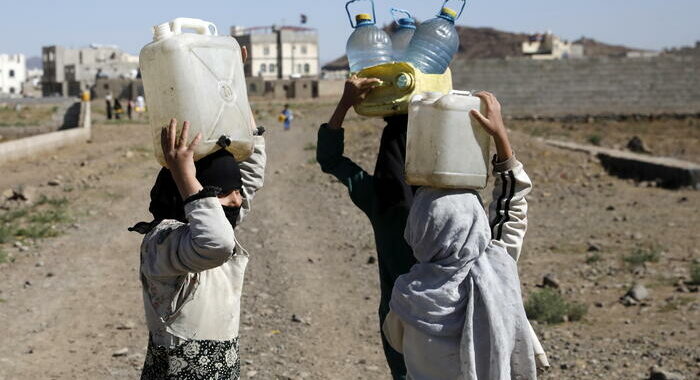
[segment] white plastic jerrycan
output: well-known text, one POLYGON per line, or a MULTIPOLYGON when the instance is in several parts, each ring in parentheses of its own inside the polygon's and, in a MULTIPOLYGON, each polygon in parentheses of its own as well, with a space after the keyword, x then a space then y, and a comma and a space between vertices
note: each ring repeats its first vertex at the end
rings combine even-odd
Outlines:
POLYGON ((464 91, 452 91, 446 95, 439 93, 427 93, 415 95, 409 104, 406 157, 406 180, 411 185, 461 189, 481 189, 485 187, 488 179, 490 136, 469 114, 472 109, 481 110, 481 100, 464 91))
POLYGON ((255 123, 248 99, 240 45, 232 36, 217 36, 217 30, 214 24, 199 19, 177 18, 168 23, 164 23, 153 28, 153 40, 140 51, 140 63, 145 93, 149 106, 149 116, 156 156, 161 165, 165 166, 160 140, 160 131, 173 117, 178 120, 178 135, 185 120, 192 124, 189 135, 191 141, 201 131, 202 139, 195 152, 195 161, 223 147, 227 149, 240 161, 249 157, 253 150, 253 137, 256 133, 255 123), (196 33, 187 33, 183 31, 192 30, 196 33))

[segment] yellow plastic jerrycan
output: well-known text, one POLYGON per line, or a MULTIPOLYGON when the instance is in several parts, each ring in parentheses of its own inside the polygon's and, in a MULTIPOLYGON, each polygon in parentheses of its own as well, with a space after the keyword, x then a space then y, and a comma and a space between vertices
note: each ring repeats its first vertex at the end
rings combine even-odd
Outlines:
POLYGON ((402 114, 407 114, 411 98, 415 95, 427 92, 447 94, 452 90, 452 76, 449 67, 444 74, 425 74, 409 63, 403 62, 394 62, 370 67, 358 72, 357 76, 363 78, 377 78, 381 80, 381 84, 373 89, 362 103, 355 106, 355 110, 359 115, 374 117, 383 117, 402 114))

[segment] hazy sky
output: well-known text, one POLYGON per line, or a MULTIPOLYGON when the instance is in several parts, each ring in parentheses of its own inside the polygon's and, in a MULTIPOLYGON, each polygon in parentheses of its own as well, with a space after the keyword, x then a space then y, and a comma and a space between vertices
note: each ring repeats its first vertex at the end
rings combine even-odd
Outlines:
MULTIPOLYGON (((351 31, 344 9, 345 2, 337 0, 193 0, 189 1, 175 0, 23 0, 4 2, 0 27, 0 53, 23 53, 29 56, 39 56, 41 46, 55 44, 76 47, 92 43, 115 44, 134 54, 151 39, 150 26, 178 17, 194 17, 214 22, 221 32, 228 32, 230 25, 255 26, 278 24, 298 25, 300 13, 308 14, 310 27, 319 28, 320 34, 322 64, 343 54, 345 41, 351 31)), ((700 0, 489 0, 474 0, 468 2, 467 10, 458 23, 471 26, 488 26, 508 31, 527 32, 550 30, 567 39, 576 39, 583 35, 606 42, 650 49, 693 44, 700 39, 700 0)), ((376 0, 379 23, 390 22, 389 8, 393 6, 410 9, 420 20, 432 17, 442 5, 441 0, 376 0)), ((369 2, 356 2, 355 7, 367 7, 369 2)))

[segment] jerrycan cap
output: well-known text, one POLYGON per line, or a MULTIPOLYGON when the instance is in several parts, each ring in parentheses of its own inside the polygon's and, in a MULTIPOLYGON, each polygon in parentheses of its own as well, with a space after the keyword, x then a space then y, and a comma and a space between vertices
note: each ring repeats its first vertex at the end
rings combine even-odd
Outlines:
POLYGON ((436 101, 442 97, 443 97, 444 94, 440 92, 432 91, 433 92, 428 92, 424 93, 424 99, 430 101, 436 101))
POLYGON ((360 14, 356 15, 356 20, 357 26, 361 26, 373 24, 372 16, 368 14, 360 14))
POLYGON ((169 37, 173 35, 174 34, 172 30, 169 22, 165 22, 165 23, 160 24, 153 27, 153 40, 156 41, 164 39, 169 37))
POLYGON ((450 8, 446 7, 443 7, 439 16, 440 17, 449 21, 455 22, 454 21, 456 20, 458 13, 454 10, 450 8))
POLYGON ((406 17, 407 18, 400 18, 397 22, 398 25, 400 29, 416 29, 416 22, 414 18, 410 18, 406 17))

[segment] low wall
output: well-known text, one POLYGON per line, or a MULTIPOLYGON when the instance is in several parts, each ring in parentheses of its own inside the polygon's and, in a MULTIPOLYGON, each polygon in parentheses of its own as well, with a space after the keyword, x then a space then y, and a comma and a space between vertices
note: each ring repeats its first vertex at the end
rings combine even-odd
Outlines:
POLYGON ((498 96, 507 115, 515 117, 544 116, 556 117, 576 115, 700 115, 700 57, 688 56, 660 56, 652 58, 592 58, 571 60, 539 61, 526 59, 492 60, 457 60, 452 65, 454 88, 462 90, 489 90, 498 96))
POLYGON ((79 107, 78 124, 76 128, 62 130, 45 134, 38 135, 10 141, 4 143, 0 143, 0 165, 4 164, 11 161, 37 155, 38 153, 49 151, 71 144, 88 141, 91 137, 91 129, 92 123, 90 102, 80 102, 79 107))

